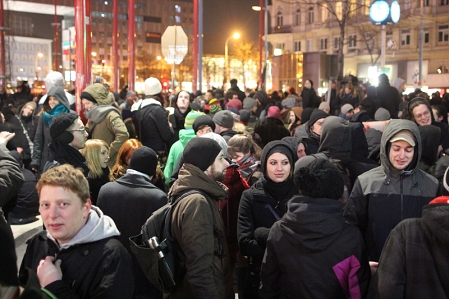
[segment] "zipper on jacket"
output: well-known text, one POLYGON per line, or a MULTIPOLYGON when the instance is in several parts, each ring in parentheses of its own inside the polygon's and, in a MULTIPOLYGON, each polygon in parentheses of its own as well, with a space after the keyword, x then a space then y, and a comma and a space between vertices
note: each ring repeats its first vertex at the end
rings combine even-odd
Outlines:
POLYGON ((404 201, 403 194, 403 177, 401 174, 400 179, 400 186, 401 202, 401 222, 404 218, 403 212, 404 206, 404 204, 403 199, 404 201))

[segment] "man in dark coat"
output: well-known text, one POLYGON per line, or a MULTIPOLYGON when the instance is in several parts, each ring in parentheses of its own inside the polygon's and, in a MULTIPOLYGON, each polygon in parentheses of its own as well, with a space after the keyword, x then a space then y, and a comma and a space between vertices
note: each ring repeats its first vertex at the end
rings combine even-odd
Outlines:
POLYGON ((359 227, 367 245, 371 261, 378 261, 386 239, 391 230, 401 221, 407 218, 422 217, 422 207, 427 204, 436 196, 438 189, 438 182, 435 178, 421 170, 417 167, 422 151, 421 137, 417 125, 409 120, 390 120, 383 133, 381 141, 380 156, 381 166, 366 172, 358 177, 351 192, 348 204, 344 212, 345 217, 351 222, 359 227))
POLYGON ((112 219, 104 214, 100 209, 91 204, 88 182, 81 170, 75 168, 71 165, 66 164, 51 169, 43 173, 37 185, 40 206, 39 210, 46 230, 38 233, 27 242, 28 246, 21 265, 20 274, 25 274, 28 268, 36 272, 41 285, 50 291, 58 298, 111 298, 124 299, 133 297, 134 281, 130 256, 126 250, 117 238, 120 234, 112 219))
POLYGON ((155 173, 157 164, 157 155, 153 150, 143 145, 132 154, 129 167, 125 175, 114 182, 108 183, 101 188, 97 202, 98 206, 104 213, 112 218, 121 234, 119 238, 120 241, 132 257, 134 274, 136 281, 134 296, 151 296, 148 298, 162 298, 162 294, 147 280, 142 270, 135 257, 130 250, 129 237, 134 236, 139 234, 143 223, 150 217, 152 213, 167 203, 167 197, 165 193, 151 183, 151 179, 155 173))
POLYGON ((190 95, 187 91, 183 90, 177 94, 175 98, 176 106, 173 114, 168 117, 174 132, 172 140, 170 142, 170 146, 179 140, 179 131, 186 128, 184 126, 187 114, 192 110, 190 107, 190 95))
POLYGON ((225 229, 217 207, 215 203, 226 198, 226 190, 217 182, 225 178, 224 172, 228 164, 224 158, 222 149, 216 141, 208 138, 193 138, 186 145, 183 152, 184 164, 181 169, 177 180, 169 191, 169 196, 175 198, 192 189, 200 190, 202 192, 188 195, 175 205, 172 212, 171 233, 178 243, 182 253, 179 257, 186 267, 186 273, 181 283, 170 294, 171 299, 207 298, 224 299, 234 298, 234 293, 232 287, 232 275, 229 262, 230 258, 225 237, 225 229))
POLYGON ((396 119, 398 118, 399 106, 402 101, 401 97, 397 89, 389 84, 389 77, 385 74, 380 74, 378 77, 378 87, 376 88, 377 94, 378 99, 379 97, 380 107, 387 109, 390 113, 391 117, 396 119))
POLYGON ((381 255, 377 272, 371 283, 372 298, 447 298, 449 291, 449 259, 447 253, 447 249, 449 245, 449 224, 447 220, 449 216, 449 180, 447 169, 443 181, 443 196, 437 197, 422 209, 422 218, 407 219, 399 223, 391 232, 386 242, 381 255))

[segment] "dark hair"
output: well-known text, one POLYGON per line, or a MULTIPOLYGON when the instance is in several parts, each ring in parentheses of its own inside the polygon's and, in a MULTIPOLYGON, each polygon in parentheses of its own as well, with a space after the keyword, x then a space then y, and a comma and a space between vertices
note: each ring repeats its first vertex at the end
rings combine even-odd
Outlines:
POLYGON ((434 121, 432 110, 429 101, 424 98, 420 97, 416 97, 411 100, 408 103, 406 111, 407 112, 405 116, 402 118, 408 119, 412 121, 416 122, 414 118, 413 111, 413 109, 422 104, 426 105, 428 109, 431 114, 432 121, 434 121))

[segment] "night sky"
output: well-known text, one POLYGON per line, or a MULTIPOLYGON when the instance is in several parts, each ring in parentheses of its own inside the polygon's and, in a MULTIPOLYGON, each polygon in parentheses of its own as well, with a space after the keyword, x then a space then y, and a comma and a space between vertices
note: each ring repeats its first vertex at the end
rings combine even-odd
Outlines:
MULTIPOLYGON (((204 46, 203 50, 204 54, 224 54, 225 40, 236 31, 240 32, 241 36, 240 40, 245 42, 252 41, 258 48, 259 16, 259 12, 253 11, 251 7, 254 5, 259 5, 259 0, 203 0, 204 22, 204 26, 203 30, 204 36, 204 46)), ((230 42, 229 47, 231 46, 230 42)))

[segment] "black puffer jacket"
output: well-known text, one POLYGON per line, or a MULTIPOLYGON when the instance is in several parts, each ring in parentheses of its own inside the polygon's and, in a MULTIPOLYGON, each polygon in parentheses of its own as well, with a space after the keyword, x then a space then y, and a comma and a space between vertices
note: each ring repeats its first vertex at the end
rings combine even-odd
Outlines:
POLYGON ((438 180, 417 168, 422 150, 421 137, 416 124, 407 120, 391 120, 386 127, 382 136, 380 153, 381 165, 359 176, 355 183, 346 208, 344 214, 347 219, 358 226, 364 236, 370 256, 370 260, 377 261, 390 231, 401 221, 408 218, 421 217, 422 207, 436 196, 438 188, 438 180), (416 142, 414 150, 414 157, 408 169, 400 171, 393 167, 389 159, 390 139, 401 130, 408 130, 414 135, 416 142))
POLYGON ((312 198, 304 196, 296 196, 290 201, 288 211, 281 220, 275 223, 271 229, 267 243, 267 251, 262 264, 260 298, 365 298, 368 288, 370 276, 370 269, 363 239, 357 228, 346 222, 341 213, 341 204, 336 200, 324 198, 312 198))

